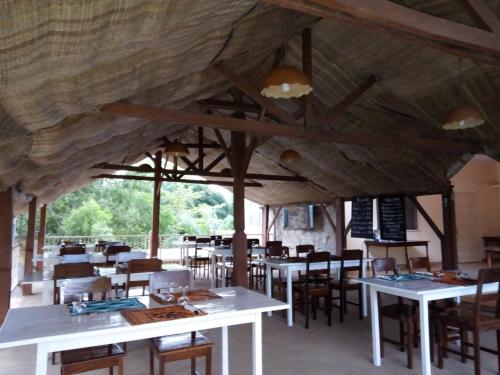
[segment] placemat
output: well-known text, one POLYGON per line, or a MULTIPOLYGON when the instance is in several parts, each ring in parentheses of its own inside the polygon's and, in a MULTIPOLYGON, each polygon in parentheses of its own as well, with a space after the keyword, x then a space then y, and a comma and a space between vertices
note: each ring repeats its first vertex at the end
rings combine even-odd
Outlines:
MULTIPOLYGON (((189 299, 190 302, 202 301, 212 299, 222 298, 222 297, 210 291, 205 289, 199 290, 190 290, 186 295, 189 299)), ((164 305, 169 304, 162 299, 156 294, 150 294, 150 297, 159 303, 164 305)), ((172 293, 175 297, 176 301, 182 296, 182 292, 172 293)))
POLYGON ((139 310, 125 310, 121 311, 122 316, 132 325, 136 325, 150 323, 173 320, 198 316, 208 314, 200 310, 195 312, 187 310, 182 306, 178 305, 173 305, 169 306, 139 310))
POLYGON ((394 281, 409 281, 426 279, 426 277, 414 274, 402 274, 398 275, 379 275, 375 276, 376 278, 385 280, 394 281))
POLYGON ((68 304, 69 311, 72 316, 89 314, 98 313, 102 313, 118 311, 125 310, 131 310, 144 309, 147 307, 136 298, 129 298, 125 299, 106 300, 98 301, 85 302, 86 307, 84 312, 78 313, 73 311, 73 304, 68 304))
POLYGON ((477 280, 467 278, 449 277, 445 277, 441 278, 434 278, 432 281, 446 284, 462 286, 466 286, 477 285, 477 280))

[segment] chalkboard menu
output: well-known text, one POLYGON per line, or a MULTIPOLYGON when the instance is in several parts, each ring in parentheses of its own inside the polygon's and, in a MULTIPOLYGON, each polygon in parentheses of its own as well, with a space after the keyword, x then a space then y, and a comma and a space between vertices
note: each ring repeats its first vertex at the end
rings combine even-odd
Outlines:
POLYGON ((373 205, 372 198, 368 197, 363 197, 359 198, 353 198, 352 202, 351 211, 351 237, 356 238, 373 238, 373 205))
POLYGON ((379 197, 378 212, 380 230, 381 240, 406 241, 405 205, 404 196, 398 196, 383 196, 379 197))

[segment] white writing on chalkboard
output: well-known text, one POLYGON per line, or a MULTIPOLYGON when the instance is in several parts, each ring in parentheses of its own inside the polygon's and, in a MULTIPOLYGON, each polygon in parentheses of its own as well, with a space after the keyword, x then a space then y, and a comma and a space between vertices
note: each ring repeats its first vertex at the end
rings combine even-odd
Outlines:
POLYGON ((382 240, 402 241, 406 241, 406 234, 405 211, 404 196, 383 196, 379 198, 378 211, 380 230, 382 240))
POLYGON ((363 197, 361 198, 353 198, 351 208, 351 237, 356 238, 373 238, 373 205, 372 198, 368 197, 363 197))

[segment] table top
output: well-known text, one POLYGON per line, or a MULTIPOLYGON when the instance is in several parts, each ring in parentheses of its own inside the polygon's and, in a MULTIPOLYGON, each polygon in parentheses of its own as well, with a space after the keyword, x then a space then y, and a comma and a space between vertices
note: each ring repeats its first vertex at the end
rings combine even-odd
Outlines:
MULTIPOLYGON (((476 294, 477 285, 467 286, 455 285, 442 283, 426 279, 399 281, 395 281, 374 277, 357 279, 358 282, 375 287, 381 291, 410 298, 417 299, 423 295, 441 295, 445 293, 450 296, 458 296, 476 294)), ((492 283, 490 284, 485 284, 483 290, 486 292, 496 291, 498 287, 498 283, 492 283)), ((449 298, 447 297, 441 297, 435 299, 445 298, 449 298)))
MULTIPOLYGON (((75 316, 71 316, 66 305, 51 305, 43 306, 9 309, 5 321, 0 330, 0 349, 10 347, 19 346, 70 338, 75 340, 86 337, 90 337, 98 332, 102 334, 108 332, 132 332, 144 329, 144 325, 131 326, 120 312, 115 312, 75 316)), ((189 319, 193 322, 197 320, 205 320, 222 319, 226 316, 274 311, 288 308, 287 304, 258 293, 239 287, 209 289, 222 298, 193 302, 194 306, 207 313, 207 315, 190 317, 181 320, 189 319)), ((150 326, 157 325, 158 327, 175 326, 180 320, 173 320, 146 324, 150 326)), ((148 307, 157 307, 161 306, 146 295, 138 299, 148 307)))
MULTIPOLYGON (((267 265, 272 268, 290 269, 301 270, 305 270, 307 266, 306 260, 304 257, 304 261, 288 261, 285 259, 274 258, 270 259, 262 259, 261 263, 267 265)), ((326 263, 327 262, 317 262, 311 264, 311 269, 318 268, 324 268, 326 263)), ((337 269, 341 263, 341 259, 335 259, 330 262, 331 266, 335 266, 337 269)), ((346 260, 345 263, 346 265, 351 266, 359 264, 357 260, 346 260)), ((372 261, 372 258, 364 258, 362 263, 368 263, 372 261)))
POLYGON ((394 247, 415 246, 423 246, 427 245, 430 241, 425 240, 417 241, 382 241, 370 240, 366 240, 363 242, 367 245, 373 246, 390 247, 394 247))
MULTIPOLYGON (((214 247, 216 248, 212 248, 208 249, 209 253, 213 253, 216 255, 232 255, 233 251, 234 250, 230 247, 214 247)), ((255 254, 264 254, 266 249, 265 247, 259 246, 256 246, 252 247, 252 253, 255 254)))

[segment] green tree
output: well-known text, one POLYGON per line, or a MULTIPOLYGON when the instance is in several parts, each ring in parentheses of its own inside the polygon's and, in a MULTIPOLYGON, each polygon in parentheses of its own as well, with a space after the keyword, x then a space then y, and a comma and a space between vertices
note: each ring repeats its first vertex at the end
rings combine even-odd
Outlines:
POLYGON ((63 234, 68 235, 81 235, 88 236, 107 235, 112 234, 111 228, 109 226, 113 215, 106 209, 101 208, 97 202, 92 197, 90 199, 86 201, 79 207, 75 209, 67 216, 63 219, 62 226, 63 234))

